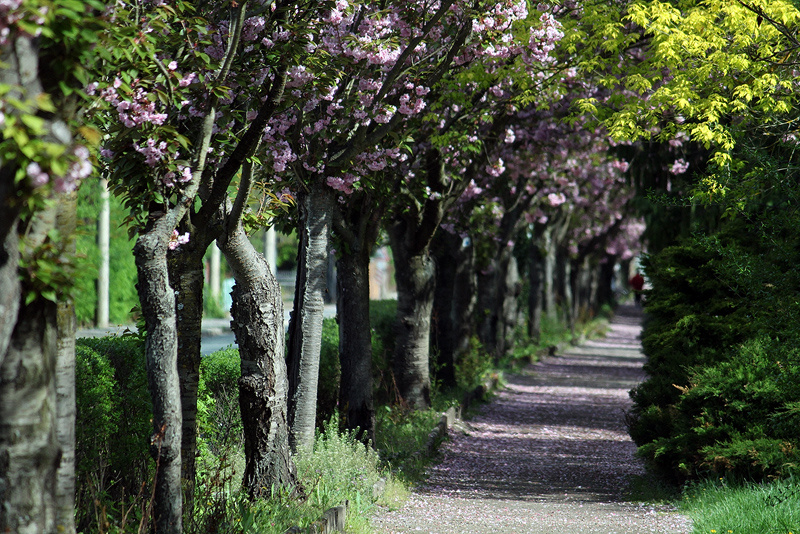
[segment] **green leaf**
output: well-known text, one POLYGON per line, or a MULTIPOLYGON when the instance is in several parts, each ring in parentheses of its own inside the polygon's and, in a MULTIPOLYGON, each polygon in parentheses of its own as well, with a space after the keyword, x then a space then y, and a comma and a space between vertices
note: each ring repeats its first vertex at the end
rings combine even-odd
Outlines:
POLYGON ((42 135, 44 132, 44 128, 45 120, 37 116, 33 115, 24 114, 20 118, 23 123, 24 124, 37 135, 42 135))

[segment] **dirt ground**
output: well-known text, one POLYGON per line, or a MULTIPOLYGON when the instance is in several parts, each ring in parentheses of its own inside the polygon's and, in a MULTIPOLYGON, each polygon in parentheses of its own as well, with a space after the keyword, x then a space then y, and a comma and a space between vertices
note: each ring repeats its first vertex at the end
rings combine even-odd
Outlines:
POLYGON ((527 367, 521 374, 506 376, 506 387, 442 446, 443 460, 431 468, 429 478, 399 510, 378 513, 373 519, 375 530, 384 533, 458 533, 487 534, 512 533, 547 534, 591 533, 608 534, 639 534, 648 533, 683 534, 691 532, 691 521, 666 507, 625 501, 631 478, 645 474, 640 461, 634 457, 635 446, 627 435, 623 415, 630 406, 628 391, 643 378, 639 337, 641 313, 633 306, 620 308, 606 338, 590 341, 527 367))

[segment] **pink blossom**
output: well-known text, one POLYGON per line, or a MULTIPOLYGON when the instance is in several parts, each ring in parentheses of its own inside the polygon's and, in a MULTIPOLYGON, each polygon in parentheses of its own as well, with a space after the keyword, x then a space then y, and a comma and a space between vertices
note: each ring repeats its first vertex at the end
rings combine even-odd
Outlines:
POLYGON ((681 158, 674 161, 669 170, 670 173, 677 175, 685 173, 689 167, 689 163, 682 158, 681 158))
POLYGON ((187 87, 197 79, 197 74, 195 73, 190 73, 180 79, 178 83, 179 87, 187 87))
POLYGON ((566 202, 566 197, 563 193, 559 192, 557 193, 551 193, 547 195, 547 200, 550 206, 556 207, 566 202))
POLYGON ((37 188, 42 186, 49 182, 50 177, 47 173, 42 170, 40 165, 36 162, 30 162, 26 168, 26 172, 32 187, 37 188))
POLYGON ((168 246, 170 250, 175 250, 184 244, 188 243, 190 239, 190 234, 191 233, 187 232, 181 235, 177 230, 173 230, 173 233, 170 239, 168 246))

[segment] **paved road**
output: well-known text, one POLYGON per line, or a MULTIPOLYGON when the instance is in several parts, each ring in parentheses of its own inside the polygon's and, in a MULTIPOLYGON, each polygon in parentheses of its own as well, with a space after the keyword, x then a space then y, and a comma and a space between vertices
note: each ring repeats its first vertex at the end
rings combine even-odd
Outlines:
POLYGON ((507 377, 507 386, 468 423, 464 433, 455 433, 443 447, 444 460, 430 470, 428 480, 399 511, 378 514, 373 521, 374 528, 383 533, 489 534, 508 533, 545 534, 597 533, 602 534, 685 533, 691 531, 689 520, 665 508, 626 502, 625 495, 630 478, 645 474, 624 426, 624 411, 631 406, 627 391, 642 379, 638 310, 632 307, 620 309, 607 338, 592 341, 527 367, 523 373, 507 377))
MULTIPOLYGON (((203 356, 231 346, 236 346, 234 335, 230 327, 230 319, 203 319, 201 349, 203 356)), ((105 328, 98 328, 78 329, 77 338, 88 337, 101 337, 111 335, 121 335, 124 331, 136 329, 131 325, 118 325, 105 328)), ((326 305, 324 313, 325 318, 336 317, 336 305, 326 305)), ((290 313, 290 309, 285 310, 284 326, 288 328, 290 313)), ((290 304, 284 307, 289 308, 290 304)))

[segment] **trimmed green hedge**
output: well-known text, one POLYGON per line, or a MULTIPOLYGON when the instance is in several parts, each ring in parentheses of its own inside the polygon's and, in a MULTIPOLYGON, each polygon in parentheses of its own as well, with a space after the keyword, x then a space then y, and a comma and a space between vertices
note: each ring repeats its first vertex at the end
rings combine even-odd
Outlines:
POLYGON ((776 226, 768 230, 741 220, 728 223, 722 231, 711 237, 696 236, 645 260, 645 271, 653 287, 647 296, 643 343, 648 379, 630 392, 635 405, 629 416, 629 430, 642 455, 657 474, 678 483, 706 476, 733 476, 753 480, 784 477, 800 471, 800 351, 800 275, 795 268, 800 256, 797 233, 776 226))
POLYGON ((113 514, 115 508, 124 504, 139 492, 143 483, 150 478, 151 465, 148 445, 152 430, 152 408, 147 383, 143 340, 135 336, 87 338, 77 340, 76 353, 76 455, 77 523, 80 530, 95 520, 95 503, 108 508, 107 513, 113 514))

